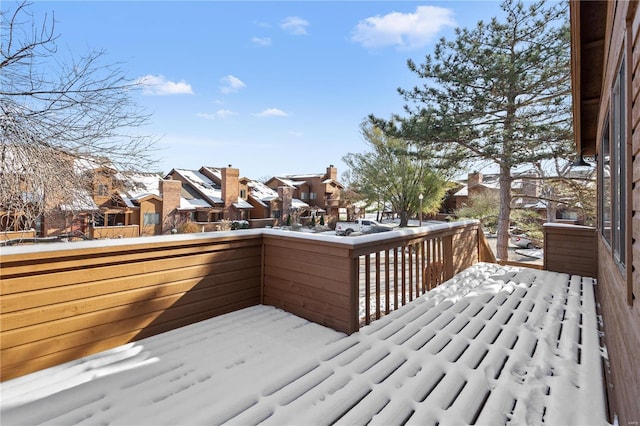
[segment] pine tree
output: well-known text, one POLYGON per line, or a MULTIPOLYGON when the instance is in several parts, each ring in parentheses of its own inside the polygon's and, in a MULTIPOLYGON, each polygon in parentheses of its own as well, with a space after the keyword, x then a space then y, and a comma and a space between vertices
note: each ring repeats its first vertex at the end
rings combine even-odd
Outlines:
POLYGON ((504 18, 493 18, 488 24, 480 21, 474 29, 456 29, 456 38, 450 42, 442 38, 437 44, 432 55, 427 55, 423 64, 418 66, 412 60, 408 61, 409 69, 418 75, 425 83, 409 90, 398 89, 407 103, 405 107, 408 116, 385 121, 370 115, 370 121, 383 128, 388 134, 399 135, 433 147, 440 153, 443 166, 462 168, 470 164, 493 164, 499 171, 500 196, 498 226, 497 258, 508 259, 508 230, 511 212, 511 195, 512 171, 519 166, 554 158, 567 158, 573 150, 570 93, 570 61, 567 2, 552 2, 549 7, 544 1, 528 4, 507 0, 502 3, 504 18))

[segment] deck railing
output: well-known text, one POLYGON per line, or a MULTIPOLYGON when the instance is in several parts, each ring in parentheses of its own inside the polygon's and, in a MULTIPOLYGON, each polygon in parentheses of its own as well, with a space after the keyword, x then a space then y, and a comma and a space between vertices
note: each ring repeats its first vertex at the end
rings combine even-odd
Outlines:
POLYGON ((260 303, 276 306, 302 317, 347 333, 357 331, 359 326, 398 308, 459 271, 483 259, 482 234, 476 221, 468 221, 354 237, 342 237, 265 229, 69 243, 3 248, 0 260, 0 339, 1 379, 5 380, 222 314, 260 303))
POLYGON ((264 243, 263 303, 281 308, 304 318, 346 333, 356 332, 361 324, 366 324, 411 301, 456 273, 480 261, 491 261, 481 243, 484 237, 476 220, 418 228, 409 228, 378 234, 353 237, 341 237, 265 230, 264 243))
POLYGON ((553 271, 579 275, 589 277, 597 277, 598 269, 598 259, 597 238, 596 229, 592 227, 564 224, 552 223, 548 223, 544 225, 544 256, 543 269, 553 271))

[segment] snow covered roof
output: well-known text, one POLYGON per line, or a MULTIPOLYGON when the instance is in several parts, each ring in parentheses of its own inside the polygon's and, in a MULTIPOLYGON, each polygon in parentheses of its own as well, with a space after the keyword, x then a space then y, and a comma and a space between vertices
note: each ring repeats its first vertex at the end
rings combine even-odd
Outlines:
POLYGON ((200 172, 195 170, 178 169, 174 169, 174 171, 183 177, 193 186, 204 195, 212 202, 216 204, 223 204, 220 186, 200 172))
POLYGON ((94 424, 281 424, 460 424, 606 424, 600 348, 595 307, 593 279, 545 271, 481 263, 467 269, 440 286, 349 337, 269 306, 256 306, 230 313, 2 383, 1 418, 8 424, 37 424, 47 422, 69 425, 87 422, 94 424))
POLYGON ((194 210, 198 208, 210 208, 214 206, 211 203, 203 198, 199 193, 189 186, 185 186, 183 185, 181 189, 180 198, 180 210, 194 210))
POLYGON ((464 186, 454 193, 453 196, 468 196, 469 194, 468 189, 468 185, 464 185, 464 186))
POLYGON ((221 169, 217 167, 205 166, 201 167, 205 169, 208 171, 220 181, 221 181, 222 178, 221 169))
POLYGON ((324 184, 335 184, 335 186, 337 186, 341 188, 344 188, 344 186, 339 182, 333 179, 326 179, 321 182, 324 184))
POLYGON ((233 203, 233 206, 240 209, 252 209, 253 207, 252 205, 243 199, 239 197, 236 203, 233 203))
POLYGON ((92 196, 85 190, 75 188, 74 191, 75 194, 71 202, 67 204, 62 204, 59 206, 62 211, 98 211, 99 209, 92 196))
POLYGON ((203 199, 189 199, 180 197, 180 210, 195 210, 198 208, 208 208, 212 206, 203 199))
POLYGON ((125 189, 118 194, 128 207, 134 207, 139 200, 150 195, 160 196, 159 185, 159 181, 163 178, 159 175, 154 173, 127 173, 122 175, 123 181, 124 179, 125 189))
POLYGON ((296 174, 286 175, 282 176, 282 178, 286 178, 294 180, 304 181, 304 180, 312 178, 321 178, 325 176, 325 174, 323 173, 317 173, 313 174, 296 174))
POLYGON ((278 198, 278 193, 274 190, 263 183, 256 181, 252 180, 247 183, 247 187, 248 187, 252 196, 256 199, 264 202, 268 202, 274 199, 278 198))
POLYGON ((291 201, 291 207, 296 209, 305 208, 309 207, 310 206, 306 203, 296 198, 293 198, 291 201))

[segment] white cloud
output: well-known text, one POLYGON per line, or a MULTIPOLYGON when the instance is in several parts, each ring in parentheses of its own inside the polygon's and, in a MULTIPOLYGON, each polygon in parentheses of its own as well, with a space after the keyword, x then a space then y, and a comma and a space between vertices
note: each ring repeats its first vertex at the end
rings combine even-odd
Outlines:
POLYGON ((220 89, 222 93, 227 94, 235 92, 247 86, 246 84, 236 77, 232 75, 227 75, 219 80, 224 84, 220 89))
POLYGON ((220 110, 219 110, 214 113, 197 113, 196 116, 202 118, 209 120, 222 119, 227 118, 231 116, 236 115, 237 113, 227 109, 222 109, 220 110))
POLYGON ((269 108, 257 114, 254 114, 259 117, 285 117, 289 115, 285 112, 279 109, 275 108, 269 108))
POLYGON ((167 80, 163 75, 146 75, 137 79, 137 82, 143 86, 143 95, 169 95, 190 94, 194 94, 191 85, 182 80, 178 83, 167 80))
POLYGON ((351 40, 358 43, 367 48, 378 48, 390 46, 395 46, 405 49, 421 48, 431 41, 444 26, 456 26, 452 10, 434 6, 417 6, 415 13, 405 13, 393 12, 383 16, 370 17, 360 21, 352 32, 351 40))
POLYGON ((251 42, 257 45, 262 46, 267 46, 271 45, 272 41, 271 38, 267 37, 252 37, 251 42))
POLYGON ((226 109, 221 109, 216 112, 216 116, 220 118, 226 118, 237 114, 236 112, 226 109))
POLYGON ((304 133, 300 131, 289 131, 289 134, 296 137, 300 137, 304 136, 304 133))
POLYGON ((282 20, 280 27, 291 34, 296 35, 307 35, 307 28, 310 24, 308 21, 304 19, 297 16, 291 16, 282 20))

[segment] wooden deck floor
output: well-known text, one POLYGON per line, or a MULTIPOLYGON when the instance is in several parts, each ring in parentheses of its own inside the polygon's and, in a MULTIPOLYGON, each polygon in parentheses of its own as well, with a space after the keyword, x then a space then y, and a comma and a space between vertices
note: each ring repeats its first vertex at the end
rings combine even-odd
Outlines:
POLYGON ((0 409, 2 424, 314 424, 553 424, 606 424, 599 341, 592 279, 534 270, 478 263, 436 289, 349 337, 268 306, 257 306, 159 335, 77 361, 2 383, 0 409))

